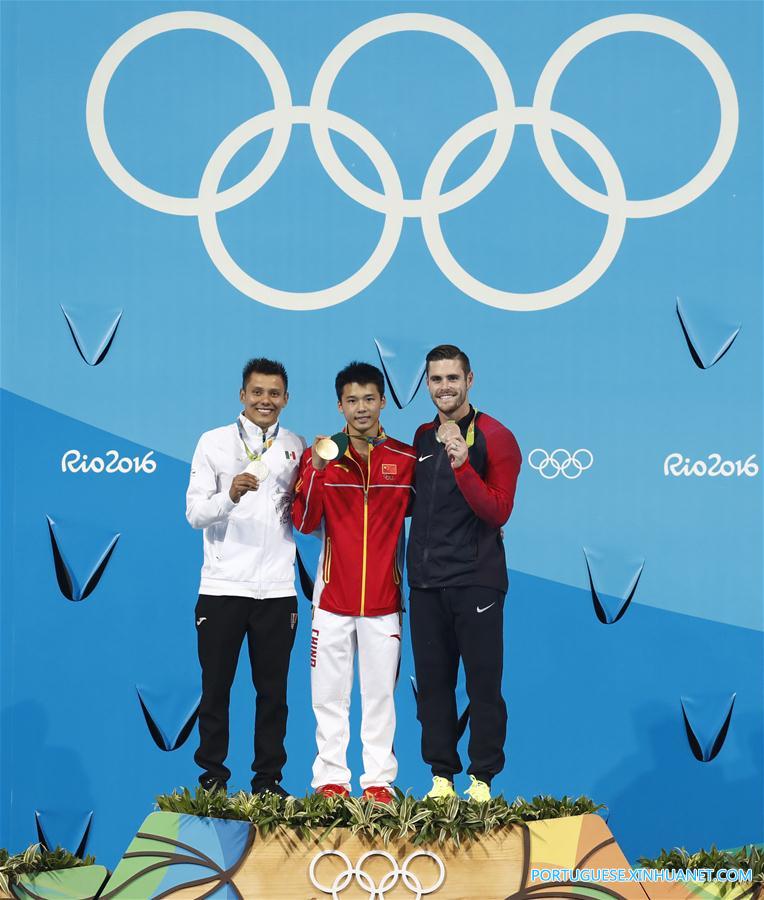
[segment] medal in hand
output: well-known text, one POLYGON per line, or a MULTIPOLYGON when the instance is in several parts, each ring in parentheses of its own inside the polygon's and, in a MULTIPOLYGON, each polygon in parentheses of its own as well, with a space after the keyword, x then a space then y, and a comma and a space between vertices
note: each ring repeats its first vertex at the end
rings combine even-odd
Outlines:
POLYGON ((330 461, 336 459, 346 452, 348 444, 348 435, 342 431, 329 438, 324 438, 316 444, 316 452, 323 460, 330 461))
POLYGON ((448 421, 440 425, 436 433, 436 439, 439 443, 444 444, 450 439, 448 438, 458 437, 461 433, 459 427, 455 421, 448 421))
POLYGON ((266 480, 269 474, 269 470, 267 464, 261 459, 251 460, 243 472, 253 475, 260 483, 266 480))

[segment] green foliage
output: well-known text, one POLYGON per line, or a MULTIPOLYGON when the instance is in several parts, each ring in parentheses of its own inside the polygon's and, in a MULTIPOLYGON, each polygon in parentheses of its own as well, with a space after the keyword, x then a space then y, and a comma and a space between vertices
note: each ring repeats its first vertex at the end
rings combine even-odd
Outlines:
MULTIPOLYGON (((658 869, 679 870, 698 868, 707 868, 712 870, 736 868, 752 870, 752 889, 751 897, 758 897, 764 894, 764 846, 752 844, 733 850, 721 850, 712 844, 710 850, 700 850, 690 854, 685 848, 674 848, 669 851, 662 849, 660 855, 654 859, 642 857, 637 861, 641 867, 658 869)), ((741 885, 725 882, 718 882, 719 892, 722 897, 729 891, 741 885)))
POLYGON ((529 802, 520 797, 510 804, 501 796, 483 804, 468 803, 455 797, 447 800, 418 800, 396 789, 393 803, 385 804, 354 798, 312 796, 283 800, 271 794, 256 795, 240 792, 229 797, 222 791, 209 792, 199 787, 194 793, 186 788, 157 798, 157 806, 162 811, 251 821, 263 836, 278 830, 294 830, 304 839, 325 837, 335 828, 347 828, 354 834, 370 840, 380 840, 386 844, 395 839, 406 840, 416 844, 453 842, 457 846, 481 834, 502 829, 521 822, 593 813, 604 808, 586 797, 557 799, 550 796, 536 796, 529 802))
POLYGON ((96 862, 93 857, 78 858, 65 849, 58 847, 52 851, 46 850, 39 844, 33 844, 21 853, 11 856, 6 849, 0 849, 0 892, 10 894, 10 885, 25 875, 36 875, 42 872, 92 865, 96 862))

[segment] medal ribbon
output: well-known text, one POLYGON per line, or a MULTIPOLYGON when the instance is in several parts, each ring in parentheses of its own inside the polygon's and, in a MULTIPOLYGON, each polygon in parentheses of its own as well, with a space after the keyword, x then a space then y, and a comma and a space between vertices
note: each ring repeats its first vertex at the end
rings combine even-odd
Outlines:
POLYGON ((477 408, 475 408, 474 413, 467 430, 466 439, 465 438, 468 449, 474 445, 475 437, 475 423, 478 412, 477 408))
POLYGON ((245 433, 239 417, 236 422, 240 438, 247 456, 250 461, 260 460, 265 452, 272 446, 278 434, 281 424, 277 422, 276 427, 271 437, 263 440, 263 444, 259 453, 255 454, 251 451, 245 440, 245 433))
POLYGON ((345 429, 349 437, 353 437, 357 439, 365 440, 371 447, 376 447, 382 443, 388 438, 381 424, 379 426, 379 434, 375 437, 371 437, 359 435, 350 435, 349 428, 345 429))

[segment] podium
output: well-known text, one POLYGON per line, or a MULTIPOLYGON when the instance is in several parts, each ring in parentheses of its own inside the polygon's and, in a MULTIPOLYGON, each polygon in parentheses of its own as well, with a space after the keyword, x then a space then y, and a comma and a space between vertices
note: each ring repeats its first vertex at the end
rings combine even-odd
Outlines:
MULTIPOLYGON (((436 900, 719 900, 719 884, 677 883, 644 883, 611 879, 572 882, 564 870, 589 870, 595 874, 629 870, 629 864, 604 820, 594 813, 518 824, 487 832, 459 845, 452 840, 424 845, 407 840, 370 841, 346 828, 335 828, 324 836, 303 838, 294 830, 278 829, 263 837, 249 821, 209 818, 170 812, 152 812, 144 821, 111 876, 99 865, 26 878, 12 888, 16 898, 67 898, 77 900, 149 900, 153 898, 231 900, 392 900, 432 898, 436 900)), ((748 883, 728 888, 724 900, 756 897, 748 883)))

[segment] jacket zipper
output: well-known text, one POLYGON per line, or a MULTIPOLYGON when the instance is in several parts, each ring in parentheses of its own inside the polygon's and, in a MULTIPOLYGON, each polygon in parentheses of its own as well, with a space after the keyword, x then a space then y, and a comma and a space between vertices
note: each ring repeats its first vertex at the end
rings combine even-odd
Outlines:
POLYGON ((362 574, 361 599, 361 617, 365 614, 366 575, 367 563, 368 512, 368 492, 370 480, 371 456, 373 449, 373 445, 368 444, 367 469, 367 476, 364 487, 364 520, 363 543, 362 574))
POLYGON ((425 570, 429 554, 430 536, 435 499, 436 490, 435 490, 438 472, 445 453, 438 453, 434 467, 431 492, 429 500, 429 505, 427 519, 427 527, 425 537, 422 561, 423 565, 423 570, 422 574, 425 578, 425 570))
POLYGON ((366 477, 362 468, 355 458, 351 457, 358 467, 362 476, 364 499, 363 524, 362 578, 361 587, 361 594, 360 615, 363 616, 365 612, 366 577, 367 563, 368 512, 368 494, 370 479, 371 453, 374 447, 369 443, 367 460, 366 477))
POLYGON ((331 538, 327 536, 326 541, 324 568, 324 583, 328 584, 330 580, 331 562, 331 557, 332 553, 331 546, 331 538))

